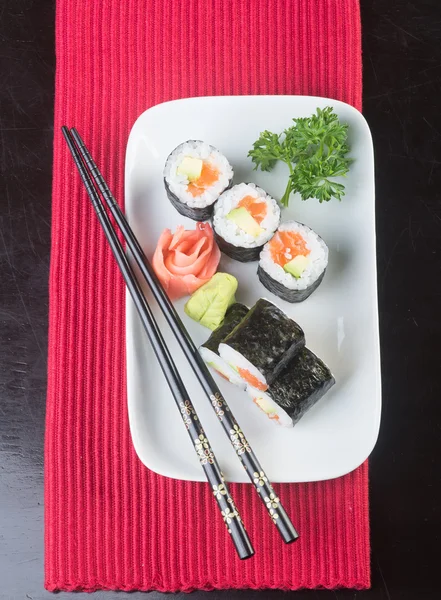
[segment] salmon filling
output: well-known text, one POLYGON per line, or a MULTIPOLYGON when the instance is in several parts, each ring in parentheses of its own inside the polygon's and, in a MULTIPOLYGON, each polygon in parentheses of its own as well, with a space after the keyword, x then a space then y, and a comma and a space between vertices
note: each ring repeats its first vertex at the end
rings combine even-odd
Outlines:
POLYGON ((204 161, 203 164, 201 174, 198 179, 190 183, 187 187, 188 192, 192 194, 193 198, 201 195, 219 179, 219 171, 215 167, 208 163, 204 161))
POLYGON ((230 381, 228 377, 218 369, 216 367, 215 369, 216 371, 221 377, 227 381, 230 381))
POLYGON ((265 218, 267 214, 267 206, 265 202, 260 202, 252 196, 249 195, 242 198, 238 204, 238 207, 242 207, 246 209, 256 221, 260 225, 265 218))
POLYGON ((280 424, 280 418, 278 414, 274 412, 269 413, 263 409, 256 398, 252 398, 252 399, 254 403, 260 410, 266 414, 268 418, 280 424))
POLYGON ((305 240, 299 233, 290 231, 278 231, 269 243, 269 247, 272 259, 274 262, 282 267, 299 255, 306 256, 310 254, 310 250, 307 248, 305 240))
POLYGON ((237 367, 238 372, 240 376, 252 386, 257 389, 261 391, 265 391, 268 389, 268 385, 260 381, 257 377, 252 374, 249 370, 237 367))
POLYGON ((276 413, 267 413, 269 418, 269 419, 274 420, 278 422, 280 421, 280 418, 278 414, 276 413))

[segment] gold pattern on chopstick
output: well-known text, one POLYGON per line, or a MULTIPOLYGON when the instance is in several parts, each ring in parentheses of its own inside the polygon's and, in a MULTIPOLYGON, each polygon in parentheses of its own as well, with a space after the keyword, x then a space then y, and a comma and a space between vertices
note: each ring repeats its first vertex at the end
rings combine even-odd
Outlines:
POLYGON ((187 429, 190 427, 192 420, 196 421, 198 418, 190 401, 186 400, 179 403, 182 418, 187 429), (190 416, 192 417, 191 420, 190 416))
POLYGON ((246 451, 251 453, 251 448, 242 431, 236 423, 230 431, 230 437, 234 447, 238 455, 242 454, 246 451))
POLYGON ((258 472, 254 472, 253 475, 254 479, 253 480, 254 484, 259 486, 262 487, 268 480, 263 471, 258 472))
POLYGON ((231 510, 229 507, 226 507, 221 513, 223 517, 224 522, 228 525, 230 525, 233 519, 238 517, 238 514, 235 509, 231 510))
POLYGON ((269 497, 265 497, 264 500, 267 506, 267 508, 274 508, 274 509, 278 508, 279 502, 280 504, 280 500, 274 493, 270 493, 269 497))
POLYGON ((228 532, 231 533, 230 525, 234 519, 244 527, 242 520, 239 514, 232 498, 230 496, 227 500, 231 507, 226 507, 221 513, 224 521, 227 527, 228 532))
POLYGON ((264 500, 269 511, 269 513, 274 523, 276 523, 276 519, 280 518, 276 511, 279 507, 280 503, 280 499, 273 493, 270 494, 270 495, 264 498, 264 500))
POLYGON ((219 500, 223 496, 227 494, 227 490, 225 484, 223 483, 222 482, 219 486, 215 485, 213 485, 213 493, 215 497, 219 500))
POLYGON ((214 456, 210 448, 207 438, 201 433, 198 438, 194 440, 195 449, 199 457, 201 465, 210 464, 214 464, 214 456))
POLYGON ((217 415, 221 422, 224 415, 224 410, 222 410, 223 406, 222 398, 218 391, 214 394, 211 394, 210 397, 212 404, 217 415))

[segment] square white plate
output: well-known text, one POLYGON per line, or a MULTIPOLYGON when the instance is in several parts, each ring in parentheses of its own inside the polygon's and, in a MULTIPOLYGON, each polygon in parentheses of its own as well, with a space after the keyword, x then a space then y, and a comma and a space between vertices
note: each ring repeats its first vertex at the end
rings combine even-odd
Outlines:
MULTIPOLYGON (((341 202, 334 200, 321 204, 313 198, 303 203, 299 197, 292 197, 289 208, 282 211, 282 221, 293 219, 306 223, 322 236, 330 250, 329 265, 323 282, 310 298, 299 304, 289 304, 274 296, 261 285, 256 275, 257 263, 240 264, 223 255, 219 269, 237 276, 239 283, 237 300, 251 306, 262 296, 274 301, 304 329, 308 346, 329 365, 336 379, 335 387, 290 430, 276 426, 248 399, 247 395, 218 377, 219 386, 271 480, 277 482, 299 482, 335 478, 353 470, 368 457, 377 439, 381 412, 381 398, 376 269, 374 175, 372 138, 367 123, 357 109, 338 101, 315 97, 293 96, 238 96, 183 99, 155 106, 142 114, 133 126, 127 146, 125 178, 125 202, 128 219, 150 259, 162 230, 182 224, 188 229, 194 229, 196 223, 179 215, 166 198, 162 173, 167 156, 179 144, 188 139, 201 139, 215 146, 227 156, 235 171, 235 183, 251 180, 279 199, 286 185, 287 167, 279 163, 271 174, 255 171, 247 153, 263 129, 279 132, 288 127, 293 117, 310 116, 318 107, 333 106, 342 122, 349 123, 349 140, 353 162, 346 183, 346 194, 341 202)), ((141 461, 155 472, 178 479, 204 480, 204 475, 165 380, 150 347, 131 300, 127 294, 127 371, 129 419, 134 446, 141 461)), ((246 475, 202 390, 153 300, 152 307, 224 473, 229 481, 246 482, 246 475)), ((209 337, 210 331, 188 318, 183 311, 185 298, 175 304, 195 343, 199 345, 209 337)))

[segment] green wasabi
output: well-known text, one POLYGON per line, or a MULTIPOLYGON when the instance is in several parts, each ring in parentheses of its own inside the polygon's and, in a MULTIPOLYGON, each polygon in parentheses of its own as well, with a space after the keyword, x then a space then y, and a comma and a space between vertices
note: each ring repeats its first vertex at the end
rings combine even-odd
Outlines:
POLYGON ((208 282, 195 291, 187 302, 184 308, 186 314, 191 318, 209 329, 214 330, 221 324, 225 316, 227 310, 235 301, 235 295, 238 285, 237 279, 232 275, 225 273, 216 273, 208 282))

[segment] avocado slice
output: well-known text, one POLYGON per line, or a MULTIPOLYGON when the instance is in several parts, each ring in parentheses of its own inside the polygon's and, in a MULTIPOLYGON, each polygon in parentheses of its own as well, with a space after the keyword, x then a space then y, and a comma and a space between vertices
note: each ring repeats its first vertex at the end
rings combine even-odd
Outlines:
POLYGON ((262 229, 257 222, 252 216, 246 209, 245 207, 240 207, 230 211, 226 216, 226 218, 232 221, 241 229, 253 237, 258 237, 262 233, 262 229))
POLYGON ((203 165, 202 159, 186 156, 185 156, 180 164, 177 169, 177 173, 186 176, 189 182, 197 180, 200 176, 202 171, 203 165))
POLYGON ((309 264, 310 261, 308 257, 303 255, 298 255, 293 259, 289 262, 284 265, 284 270, 288 273, 292 275, 297 279, 300 278, 303 273, 309 264))

